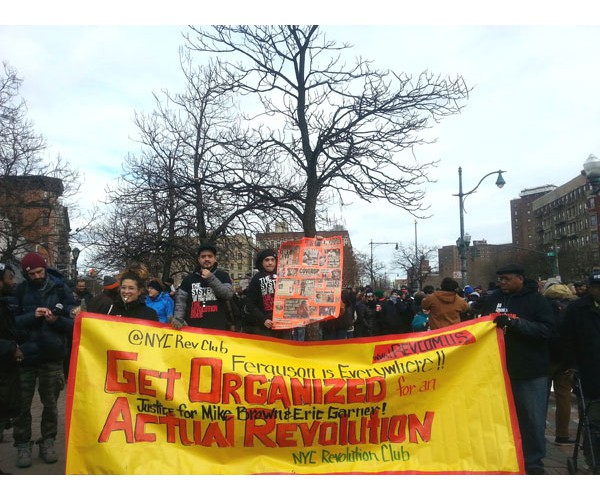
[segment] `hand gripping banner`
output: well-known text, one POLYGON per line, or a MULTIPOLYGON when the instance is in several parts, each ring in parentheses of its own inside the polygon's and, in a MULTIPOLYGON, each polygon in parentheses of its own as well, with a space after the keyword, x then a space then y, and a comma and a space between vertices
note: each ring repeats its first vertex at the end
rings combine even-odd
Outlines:
POLYGON ((503 337, 489 316, 436 331, 341 341, 294 342, 229 332, 188 328, 172 330, 159 323, 83 313, 77 317, 67 398, 67 474, 514 474, 524 472, 520 438, 505 365, 503 337))

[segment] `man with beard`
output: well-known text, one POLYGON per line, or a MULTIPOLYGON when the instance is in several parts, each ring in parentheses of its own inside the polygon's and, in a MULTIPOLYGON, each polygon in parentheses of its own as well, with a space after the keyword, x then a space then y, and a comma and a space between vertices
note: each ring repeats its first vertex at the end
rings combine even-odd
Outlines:
POLYGON ((229 330, 233 319, 229 317, 229 306, 228 302, 233 296, 234 292, 232 280, 228 273, 218 268, 216 247, 211 243, 205 243, 199 247, 197 255, 198 265, 194 272, 185 277, 175 295, 175 303, 174 314, 170 324, 176 329, 180 329, 185 325, 200 328, 223 330, 229 330))
POLYGON ((47 267, 47 263, 41 255, 31 252, 22 257, 21 265, 25 280, 17 286, 18 313, 15 319, 17 328, 27 334, 28 338, 20 347, 23 354, 21 365, 21 415, 15 420, 13 436, 15 445, 18 450, 17 467, 28 467, 32 465, 32 423, 31 406, 36 386, 43 406, 41 421, 41 437, 37 442, 40 448, 40 457, 47 463, 54 463, 58 459, 53 445, 58 431, 58 414, 57 403, 60 392, 65 386, 63 364, 67 355, 68 339, 72 334, 74 320, 70 318, 70 312, 73 306, 73 295, 58 272, 47 267))

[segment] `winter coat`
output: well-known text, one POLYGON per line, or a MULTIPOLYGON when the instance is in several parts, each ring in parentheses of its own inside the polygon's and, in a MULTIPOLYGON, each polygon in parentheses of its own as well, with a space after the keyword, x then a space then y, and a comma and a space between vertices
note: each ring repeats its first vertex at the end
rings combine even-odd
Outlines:
POLYGON ((70 317, 70 313, 73 306, 73 297, 72 292, 58 272, 51 269, 46 269, 46 279, 41 287, 34 286, 27 278, 17 286, 16 295, 18 306, 18 312, 15 318, 17 329, 22 330, 28 339, 19 346, 25 355, 21 366, 36 366, 45 362, 63 361, 67 355, 73 331, 74 321, 70 317), (54 323, 49 323, 42 317, 35 317, 35 310, 40 307, 54 309, 57 304, 63 304, 63 311, 54 323))
POLYGON ((159 321, 163 323, 168 323, 173 315, 174 311, 174 302, 168 293, 164 292, 160 292, 156 297, 152 297, 149 295, 146 296, 145 304, 156 311, 159 321))
POLYGON ((381 309, 379 316, 382 334, 391 334, 412 332, 412 320, 415 313, 412 301, 401 299, 399 296, 395 301, 391 298, 381 303, 381 309))
POLYGON ((145 304, 144 300, 141 296, 139 300, 129 303, 124 303, 120 296, 114 303, 108 314, 111 316, 116 316, 155 321, 159 321, 156 311, 145 304))
POLYGON ((262 270, 253 276, 250 282, 246 293, 245 304, 253 325, 259 326, 263 326, 266 320, 272 319, 273 313, 276 278, 276 272, 270 273, 262 270))
POLYGON ((543 295, 538 292, 538 285, 536 281, 526 279, 521 290, 513 294, 504 294, 501 289, 494 290, 485 300, 482 310, 483 315, 499 312, 505 312, 516 315, 518 319, 513 326, 508 327, 504 337, 505 343, 506 359, 509 376, 514 379, 530 379, 548 376, 550 365, 549 347, 551 339, 556 338, 557 334, 554 314, 548 301, 543 295))
POLYGON ((216 263, 211 270, 212 276, 208 279, 202 278, 199 267, 194 272, 184 278, 175 296, 175 306, 174 317, 180 321, 185 321, 190 326, 198 328, 205 328, 223 330, 228 330, 233 319, 230 317, 228 303, 234 293, 232 281, 228 273, 217 268, 216 263))
POLYGON ((119 298, 119 289, 113 290, 105 290, 93 296, 88 303, 86 300, 86 311, 88 312, 102 314, 108 314, 110 310, 113 305, 119 298))
POLYGON ((19 376, 20 366, 14 357, 16 351, 19 344, 22 340, 17 329, 13 311, 16 305, 13 297, 0 297, 0 426, 5 420, 17 417, 20 412, 20 387, 19 376))
MULTIPOLYGON (((570 290, 568 286, 563 284, 556 284, 551 286, 544 292, 544 296, 549 302, 553 311, 557 328, 560 324, 564 316, 566 309, 571 302, 577 298, 570 290)), ((555 369, 563 365, 564 357, 564 352, 560 344, 560 339, 558 336, 550 341, 550 358, 551 362, 554 366, 551 368, 555 369)))
POLYGON ((453 291, 438 290, 424 298, 421 303, 422 310, 428 311, 429 317, 429 326, 432 330, 452 325, 461 322, 461 315, 467 312, 469 308, 465 300, 453 291))
POLYGON ((17 306, 16 297, 0 297, 0 372, 5 371, 12 370, 15 365, 14 358, 14 354, 18 345, 22 340, 17 329, 14 313, 17 306))
POLYGON ((564 351, 565 368, 574 368, 578 369, 581 382, 581 387, 586 398, 596 399, 600 397, 600 305, 594 302, 593 297, 588 294, 570 303, 565 312, 564 317, 559 326, 561 345, 564 351))

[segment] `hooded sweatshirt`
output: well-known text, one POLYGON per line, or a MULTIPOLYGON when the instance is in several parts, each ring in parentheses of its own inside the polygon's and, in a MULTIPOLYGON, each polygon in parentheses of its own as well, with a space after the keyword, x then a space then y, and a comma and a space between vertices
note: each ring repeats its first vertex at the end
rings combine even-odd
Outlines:
POLYGON ((461 313, 467 312, 469 308, 465 300, 453 291, 448 291, 440 290, 424 298, 421 303, 422 309, 429 311, 429 323, 432 330, 452 325, 461 322, 461 313))
POLYGON ((263 262, 265 258, 270 256, 277 257, 276 252, 272 250, 264 250, 258 253, 255 264, 255 268, 258 269, 258 273, 254 275, 248 286, 246 297, 246 307, 253 321, 256 326, 264 326, 264 322, 268 319, 272 319, 273 312, 276 278, 276 269, 270 273, 265 270, 263 266, 263 262))

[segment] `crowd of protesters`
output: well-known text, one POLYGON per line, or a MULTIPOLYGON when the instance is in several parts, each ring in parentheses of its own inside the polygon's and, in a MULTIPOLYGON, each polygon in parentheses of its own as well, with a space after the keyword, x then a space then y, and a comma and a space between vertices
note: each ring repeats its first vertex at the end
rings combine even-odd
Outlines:
MULTIPOLYGON (((162 322, 177 330, 187 326, 233 331, 288 340, 305 341, 306 328, 273 330, 273 315, 278 253, 272 248, 258 252, 255 264, 256 272, 246 289, 235 290, 230 275, 218 266, 217 247, 210 243, 199 246, 196 267, 176 286, 172 278, 161 279, 151 275, 143 263, 133 263, 116 276, 105 276, 99 293, 91 294, 84 279, 77 279, 72 290, 61 275, 49 267, 41 254, 29 253, 20 261, 22 280, 17 288, 14 277, 18 271, 0 263, 0 278, 2 282, 0 348, 2 367, 0 371, 0 441, 6 429, 13 427, 13 441, 18 450, 17 467, 30 467, 32 462, 31 404, 36 387, 43 405, 39 457, 48 464, 57 461, 54 445, 57 429, 57 400, 67 377, 74 317, 81 311, 162 322)), ((569 432, 573 370, 581 371, 586 397, 600 399, 600 274, 593 274, 589 281, 565 285, 557 279, 537 281, 526 278, 522 266, 513 264, 498 269, 496 282, 490 282, 487 287, 466 285, 463 289, 453 278, 445 277, 437 289, 429 285, 418 291, 402 286, 385 291, 368 286, 345 286, 341 291, 340 316, 317 323, 311 340, 336 341, 354 338, 409 334, 444 328, 488 314, 494 314, 494 321, 505 334, 507 366, 523 441, 526 473, 544 474, 546 408, 550 389, 554 387, 556 398, 556 444, 574 444, 569 432), (580 324, 580 331, 575 333, 569 325, 580 324)), ((600 427, 600 418, 596 417, 593 424, 600 427)))

